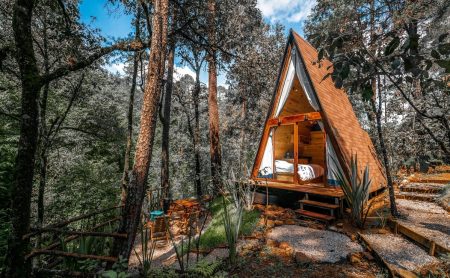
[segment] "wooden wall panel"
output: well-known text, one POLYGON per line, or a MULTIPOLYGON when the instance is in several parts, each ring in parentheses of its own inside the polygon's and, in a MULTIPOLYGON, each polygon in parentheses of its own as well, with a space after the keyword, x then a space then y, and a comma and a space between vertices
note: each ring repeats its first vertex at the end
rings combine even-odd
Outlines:
POLYGON ((289 125, 287 126, 280 126, 276 128, 275 135, 275 149, 274 147, 275 152, 274 157, 277 160, 286 158, 285 157, 285 155, 287 151, 289 151, 293 152, 294 148, 293 133, 294 132, 293 125, 289 125))

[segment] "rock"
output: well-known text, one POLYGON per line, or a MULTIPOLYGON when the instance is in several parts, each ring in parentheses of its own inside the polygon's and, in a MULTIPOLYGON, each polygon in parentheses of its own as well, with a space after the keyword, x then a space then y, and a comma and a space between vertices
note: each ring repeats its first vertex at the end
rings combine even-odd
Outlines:
POLYGON ((266 236, 261 232, 254 232, 253 235, 254 235, 256 239, 262 239, 266 236))
POLYGON ((329 226, 328 228, 329 230, 337 232, 338 231, 337 227, 333 226, 329 226))
POLYGON ((275 222, 274 221, 269 219, 268 221, 267 219, 267 228, 273 228, 275 226, 275 222))
POLYGON ((387 234, 390 232, 388 230, 384 229, 378 229, 377 232, 379 234, 387 234))
POLYGON ((312 263, 314 261, 309 257, 304 254, 305 253, 299 252, 295 252, 294 257, 296 263, 301 265, 308 264, 312 263))
POLYGON ((362 259, 361 253, 357 252, 358 253, 351 253, 348 255, 348 259, 351 264, 356 265, 361 263, 361 259, 362 259))
POLYGON ((281 226, 285 223, 283 221, 279 220, 275 220, 274 222, 274 226, 281 226))
POLYGON ((285 225, 295 225, 296 224, 295 220, 292 219, 288 219, 284 221, 285 225))
POLYGON ((374 258, 371 253, 366 251, 367 252, 364 252, 362 253, 365 258, 369 261, 373 261, 374 259, 374 258))
POLYGON ((270 239, 267 239, 266 242, 267 245, 271 247, 276 247, 278 246, 278 242, 274 240, 270 239))
POLYGON ((292 248, 290 244, 287 242, 284 241, 282 242, 278 245, 279 248, 284 249, 292 248))
POLYGON ((265 220, 262 216, 259 220, 258 225, 260 226, 264 226, 265 224, 265 220))
MULTIPOLYGON (((213 262, 218 260, 222 260, 228 257, 229 255, 229 249, 225 248, 216 248, 205 257, 204 260, 208 262, 213 262)), ((194 261, 193 259, 192 261, 194 261)))

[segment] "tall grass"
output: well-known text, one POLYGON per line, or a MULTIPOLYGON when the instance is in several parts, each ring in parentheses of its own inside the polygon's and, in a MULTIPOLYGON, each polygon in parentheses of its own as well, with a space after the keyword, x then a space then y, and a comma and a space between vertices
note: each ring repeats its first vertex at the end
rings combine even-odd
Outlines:
MULTIPOLYGON (((230 178, 224 181, 225 189, 230 194, 224 194, 224 197, 222 198, 223 214, 222 216, 225 233, 229 249, 229 259, 231 264, 234 265, 236 261, 237 255, 237 246, 238 238, 240 233, 244 209, 246 200, 247 200, 246 191, 242 189, 243 184, 242 179, 237 179, 233 171, 231 171, 229 176, 230 178)), ((250 208, 252 205, 250 203, 250 208)))
POLYGON ((141 247, 140 254, 134 249, 135 254, 139 262, 141 270, 143 275, 148 275, 148 273, 150 273, 152 261, 153 261, 153 255, 156 248, 156 241, 150 239, 150 233, 149 229, 145 227, 145 223, 143 221, 140 226, 141 245, 139 246, 141 247))

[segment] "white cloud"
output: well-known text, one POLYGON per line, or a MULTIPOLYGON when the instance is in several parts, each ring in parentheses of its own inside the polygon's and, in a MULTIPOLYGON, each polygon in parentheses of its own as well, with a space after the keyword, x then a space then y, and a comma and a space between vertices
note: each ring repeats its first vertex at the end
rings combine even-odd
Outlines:
POLYGON ((107 64, 103 67, 111 73, 113 74, 117 74, 122 76, 125 75, 125 63, 110 63, 112 64, 107 64))
POLYGON ((174 80, 177 81, 181 79, 181 77, 182 77, 187 74, 188 75, 189 75, 195 79, 195 73, 193 70, 186 66, 181 67, 175 66, 174 71, 174 80))
POLYGON ((261 10, 262 14, 272 22, 278 21, 299 22, 305 20, 310 13, 312 9, 316 3, 316 0, 259 0, 257 6, 261 10))

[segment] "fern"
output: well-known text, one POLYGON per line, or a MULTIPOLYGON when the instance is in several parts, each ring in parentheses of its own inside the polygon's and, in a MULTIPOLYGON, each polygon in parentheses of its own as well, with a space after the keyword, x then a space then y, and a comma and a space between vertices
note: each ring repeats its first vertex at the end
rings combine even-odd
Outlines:
POLYGON ((221 261, 208 262, 208 261, 203 260, 198 263, 193 268, 189 269, 188 273, 187 274, 188 277, 213 277, 213 275, 217 272, 218 272, 222 265, 221 261))

